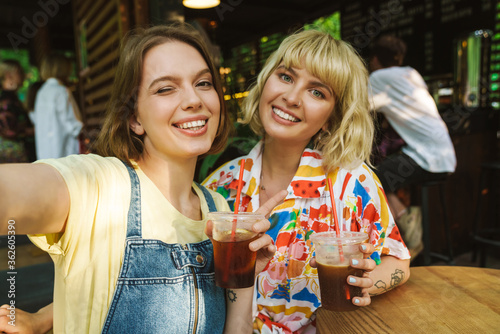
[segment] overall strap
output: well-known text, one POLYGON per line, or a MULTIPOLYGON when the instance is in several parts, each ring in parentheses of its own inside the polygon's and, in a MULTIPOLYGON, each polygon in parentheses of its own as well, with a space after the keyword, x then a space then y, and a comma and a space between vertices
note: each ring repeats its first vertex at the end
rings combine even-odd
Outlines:
POLYGON ((141 198, 140 183, 137 174, 133 168, 123 161, 122 161, 128 170, 131 182, 131 197, 129 209, 128 213, 127 226, 127 232, 126 237, 129 238, 135 237, 136 238, 142 238, 141 227, 141 198))
POLYGON ((207 189, 196 182, 195 183, 202 191, 205 197, 209 210, 209 212, 212 212, 217 211, 213 198, 211 194, 207 189))

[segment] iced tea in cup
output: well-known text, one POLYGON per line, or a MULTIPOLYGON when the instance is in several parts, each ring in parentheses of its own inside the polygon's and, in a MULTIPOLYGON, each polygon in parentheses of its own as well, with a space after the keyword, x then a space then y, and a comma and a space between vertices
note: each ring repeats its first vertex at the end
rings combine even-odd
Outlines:
POLYGON ((214 252, 215 276, 217 286, 225 288, 245 288, 254 285, 256 257, 257 253, 250 250, 248 245, 259 236, 252 229, 252 225, 260 221, 265 219, 264 215, 255 213, 248 212, 235 214, 231 212, 210 212, 208 215, 208 220, 212 221, 212 240, 214 252))
POLYGON ((311 235, 310 239, 315 247, 315 257, 317 265, 322 307, 325 309, 333 311, 350 311, 358 309, 352 302, 352 298, 362 296, 361 288, 347 284, 347 277, 350 275, 361 277, 364 271, 352 268, 350 265, 350 259, 362 259, 363 255, 359 249, 360 244, 367 240, 367 234, 360 232, 341 232, 337 238, 336 232, 322 232, 311 235))

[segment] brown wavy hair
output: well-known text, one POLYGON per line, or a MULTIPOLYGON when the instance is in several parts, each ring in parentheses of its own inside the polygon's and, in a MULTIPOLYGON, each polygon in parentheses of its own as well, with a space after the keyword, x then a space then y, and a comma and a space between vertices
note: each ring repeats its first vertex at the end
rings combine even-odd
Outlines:
POLYGON ((204 41, 198 32, 190 25, 184 23, 179 24, 156 26, 149 28, 139 28, 127 33, 122 42, 121 55, 117 67, 113 86, 104 121, 103 126, 91 150, 99 155, 116 157, 130 164, 130 159, 137 160, 143 152, 144 146, 142 137, 134 133, 130 128, 130 117, 136 113, 139 88, 142 76, 143 61, 146 53, 154 47, 170 41, 177 41, 185 43, 195 48, 202 56, 206 62, 213 78, 213 83, 219 98, 221 109, 218 129, 213 143, 209 151, 203 155, 214 154, 223 150, 232 127, 232 123, 226 110, 219 73, 204 41))

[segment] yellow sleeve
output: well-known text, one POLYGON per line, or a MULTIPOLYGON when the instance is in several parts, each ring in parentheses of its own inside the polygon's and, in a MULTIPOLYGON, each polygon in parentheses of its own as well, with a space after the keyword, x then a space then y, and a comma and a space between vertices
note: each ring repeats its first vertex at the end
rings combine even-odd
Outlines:
POLYGON ((54 256, 63 255, 67 255, 70 248, 75 246, 74 238, 89 233, 83 230, 93 228, 88 225, 95 221, 94 216, 98 205, 99 199, 102 194, 102 189, 109 189, 109 183, 116 183, 116 178, 125 173, 119 169, 126 171, 124 166, 118 159, 112 158, 105 158, 92 154, 87 155, 71 155, 65 158, 40 160, 35 163, 47 164, 55 168, 62 176, 67 186, 70 198, 70 208, 64 231, 60 233, 52 234, 43 234, 29 235, 30 240, 38 247, 54 256))

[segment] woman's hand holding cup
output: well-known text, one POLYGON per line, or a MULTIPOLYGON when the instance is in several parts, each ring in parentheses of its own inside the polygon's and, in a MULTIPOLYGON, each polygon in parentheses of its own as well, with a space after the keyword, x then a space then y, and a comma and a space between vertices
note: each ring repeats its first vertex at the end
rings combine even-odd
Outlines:
POLYGON ((282 190, 275 195, 263 204, 256 212, 264 215, 266 219, 254 224, 252 229, 256 232, 260 234, 259 238, 253 241, 249 246, 252 251, 257 251, 257 255, 255 273, 257 276, 265 268, 276 252, 276 248, 271 237, 265 233, 270 227, 270 221, 267 219, 274 208, 281 203, 287 194, 287 190, 282 190))
POLYGON ((376 265, 375 260, 368 258, 374 251, 374 246, 368 243, 364 243, 360 245, 360 250, 363 254, 363 259, 351 259, 351 267, 358 269, 363 270, 363 277, 348 276, 347 280, 348 284, 353 286, 357 286, 362 288, 362 297, 356 297, 353 299, 353 303, 358 306, 368 306, 371 302, 371 298, 368 289, 372 287, 374 283, 370 276, 371 271, 375 269, 376 265))
POLYGON ((283 199, 287 193, 283 190, 270 199, 255 212, 251 213, 243 212, 238 214, 230 212, 209 212, 205 233, 213 243, 214 247, 215 271, 216 284, 221 287, 228 288, 245 288, 253 285, 255 276, 263 270, 274 255, 276 248, 271 237, 264 233, 270 228, 270 223, 267 219, 270 213, 283 199))

